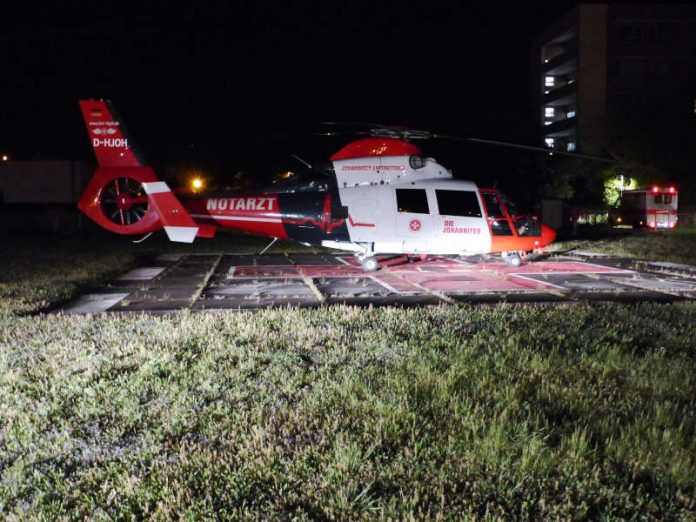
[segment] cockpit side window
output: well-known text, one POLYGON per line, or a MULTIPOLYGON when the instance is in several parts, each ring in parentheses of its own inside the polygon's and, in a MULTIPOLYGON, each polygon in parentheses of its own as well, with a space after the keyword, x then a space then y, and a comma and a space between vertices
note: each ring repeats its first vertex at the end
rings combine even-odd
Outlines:
POLYGON ((518 210, 512 200, 504 194, 500 192, 500 198, 505 206, 509 216, 512 218, 523 215, 523 213, 518 210))
POLYGON ((482 195, 484 200, 489 218, 504 218, 505 216, 502 209, 497 197, 494 193, 484 192, 482 195))
POLYGON ((495 192, 481 192, 485 204, 492 235, 497 236, 509 236, 513 235, 509 220, 504 213, 498 197, 495 192))

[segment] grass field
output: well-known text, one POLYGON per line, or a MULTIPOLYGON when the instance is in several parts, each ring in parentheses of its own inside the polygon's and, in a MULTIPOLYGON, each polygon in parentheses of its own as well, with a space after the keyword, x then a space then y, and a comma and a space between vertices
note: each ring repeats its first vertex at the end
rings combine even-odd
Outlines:
MULTIPOLYGON (((345 307, 268 310, 253 313, 108 316, 30 315, 37 310, 125 267, 140 254, 136 247, 112 238, 97 241, 13 238, 0 255, 0 419, 0 511, 8 518, 122 519, 141 518, 358 519, 362 518, 525 519, 631 518, 693 520, 696 514, 696 304, 586 304, 552 308, 518 305, 364 309, 345 307)), ((256 249, 259 244, 232 238, 225 249, 256 249)))
POLYGON ((626 258, 669 261, 677 263, 696 264, 696 227, 679 227, 673 230, 665 231, 624 231, 605 229, 603 233, 593 233, 598 235, 598 239, 588 240, 572 240, 556 243, 553 247, 563 250, 574 248, 613 255, 626 258), (623 231, 622 235, 615 234, 623 231))

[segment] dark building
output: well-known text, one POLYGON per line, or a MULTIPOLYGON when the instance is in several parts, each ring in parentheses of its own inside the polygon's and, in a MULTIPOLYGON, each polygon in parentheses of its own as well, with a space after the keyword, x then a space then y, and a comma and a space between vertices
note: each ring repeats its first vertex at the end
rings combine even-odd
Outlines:
POLYGON ((610 120, 619 113, 631 117, 657 118, 663 121, 675 121, 696 111, 696 5, 662 5, 580 4, 552 23, 534 38, 531 55, 533 100, 538 118, 540 140, 550 147, 569 151, 580 150, 591 153, 599 152, 610 139, 610 120))
POLYGON ((78 200, 92 174, 91 170, 84 163, 72 161, 9 161, 0 163, 0 231, 19 230, 71 231, 82 227, 84 221, 76 206, 78 200))

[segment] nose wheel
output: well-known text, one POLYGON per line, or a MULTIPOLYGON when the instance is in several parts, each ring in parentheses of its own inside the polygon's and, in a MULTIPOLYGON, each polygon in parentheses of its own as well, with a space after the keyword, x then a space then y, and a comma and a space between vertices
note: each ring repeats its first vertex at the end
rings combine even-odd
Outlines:
POLYGON ((507 266, 514 267, 519 267, 522 263, 522 259, 519 253, 515 252, 509 252, 507 253, 503 253, 503 257, 505 260, 507 266))
POLYGON ((362 259, 361 263, 362 267, 365 272, 372 272, 377 270, 379 265, 377 260, 374 256, 369 256, 362 259))
POLYGON ((379 269, 379 264, 374 254, 373 243, 365 243, 361 245, 363 251, 355 254, 355 256, 360 263, 362 267, 365 272, 373 272, 379 269))

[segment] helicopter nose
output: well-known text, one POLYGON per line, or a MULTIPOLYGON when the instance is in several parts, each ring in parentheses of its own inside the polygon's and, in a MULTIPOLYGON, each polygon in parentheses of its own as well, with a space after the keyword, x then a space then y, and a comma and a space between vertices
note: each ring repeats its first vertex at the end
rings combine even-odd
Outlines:
POLYGON ((541 242, 542 246, 546 246, 554 241, 556 237, 556 233, 554 229, 547 225, 543 224, 541 226, 541 242))

